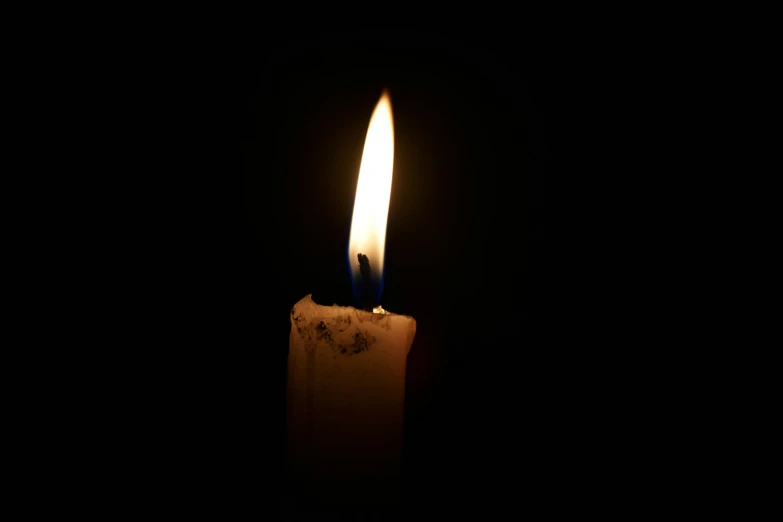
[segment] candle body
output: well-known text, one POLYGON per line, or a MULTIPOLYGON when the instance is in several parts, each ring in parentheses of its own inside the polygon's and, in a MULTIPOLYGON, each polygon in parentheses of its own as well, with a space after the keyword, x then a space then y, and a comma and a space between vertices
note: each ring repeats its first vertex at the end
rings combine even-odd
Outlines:
POLYGON ((317 497, 351 496, 377 500, 396 497, 395 485, 399 479, 403 425, 406 359, 415 335, 416 323, 413 318, 401 315, 372 313, 349 307, 317 305, 308 295, 292 308, 288 364, 288 470, 295 481, 317 497))

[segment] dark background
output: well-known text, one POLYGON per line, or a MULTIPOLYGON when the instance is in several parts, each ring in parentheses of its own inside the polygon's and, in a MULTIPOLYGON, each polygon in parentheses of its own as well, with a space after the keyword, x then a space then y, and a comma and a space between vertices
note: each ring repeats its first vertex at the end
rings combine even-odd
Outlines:
MULTIPOLYGON (((141 253, 130 250, 129 287, 145 297, 145 313, 135 319, 143 353, 157 361, 152 370, 139 360, 133 364, 147 380, 142 394, 153 413, 138 414, 154 440, 147 445, 165 495, 198 508, 258 510, 268 514, 294 501, 283 480, 286 366, 290 308, 308 293, 320 304, 353 305, 346 253, 357 176, 369 118, 383 88, 390 91, 395 127, 395 165, 387 232, 383 307, 416 318, 417 336, 407 366, 404 511, 414 506, 433 514, 505 512, 506 508, 561 510, 603 504, 611 497, 633 494, 629 478, 656 449, 640 449, 638 435, 648 429, 632 420, 644 401, 631 392, 650 352, 626 352, 622 344, 647 344, 647 334, 631 334, 625 274, 633 252, 628 238, 641 232, 604 204, 616 192, 614 170, 634 167, 623 144, 634 109, 623 89, 632 82, 623 64, 570 38, 525 39, 512 32, 472 35, 454 31, 408 31, 389 29, 270 37, 248 31, 219 37, 201 32, 161 48, 140 85, 151 167, 138 161, 147 198, 138 207, 141 253)), ((634 206, 626 194, 621 205, 634 206)))

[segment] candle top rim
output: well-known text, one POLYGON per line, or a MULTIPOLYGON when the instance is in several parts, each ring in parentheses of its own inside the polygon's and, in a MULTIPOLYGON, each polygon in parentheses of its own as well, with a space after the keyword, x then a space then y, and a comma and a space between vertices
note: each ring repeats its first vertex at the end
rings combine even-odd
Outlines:
MULTIPOLYGON (((403 314, 399 314, 385 310, 382 312, 370 312, 351 306, 341 306, 336 303, 330 306, 317 303, 312 299, 312 294, 308 294, 294 305, 291 310, 293 311, 296 307, 305 304, 311 304, 314 306, 320 307, 334 311, 341 311, 344 313, 356 313, 363 317, 369 319, 374 317, 379 319, 389 317, 399 317, 411 319, 415 321, 414 317, 403 314)), ((376 308, 381 308, 380 306, 376 308)))

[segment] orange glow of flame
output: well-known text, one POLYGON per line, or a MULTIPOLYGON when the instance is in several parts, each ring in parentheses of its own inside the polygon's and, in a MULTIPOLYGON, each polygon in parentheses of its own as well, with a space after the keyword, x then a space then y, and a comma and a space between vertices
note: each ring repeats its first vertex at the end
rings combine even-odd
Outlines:
POLYGON ((364 146, 355 199, 349 242, 349 252, 354 278, 359 278, 358 253, 368 256, 372 272, 380 276, 383 272, 385 241, 392 179, 394 146, 394 136, 391 103, 388 93, 384 91, 374 110, 369 125, 364 146))

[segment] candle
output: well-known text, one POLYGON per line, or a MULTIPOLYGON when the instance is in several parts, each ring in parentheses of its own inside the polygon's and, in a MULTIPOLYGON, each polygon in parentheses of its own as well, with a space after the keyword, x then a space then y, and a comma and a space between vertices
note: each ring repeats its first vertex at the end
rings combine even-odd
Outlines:
POLYGON ((391 187, 394 145, 391 106, 388 93, 384 92, 374 111, 368 128, 357 185, 348 251, 354 290, 360 308, 318 305, 309 294, 292 307, 288 363, 288 471, 307 494, 334 502, 394 501, 398 493, 403 425, 406 359, 415 335, 416 323, 412 317, 386 312, 380 305, 386 227, 391 187))

